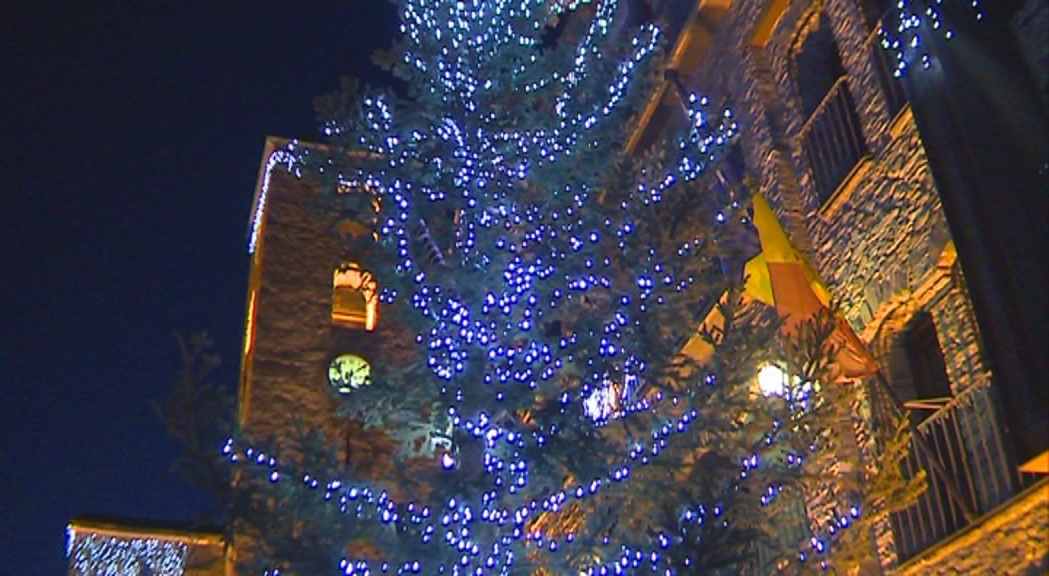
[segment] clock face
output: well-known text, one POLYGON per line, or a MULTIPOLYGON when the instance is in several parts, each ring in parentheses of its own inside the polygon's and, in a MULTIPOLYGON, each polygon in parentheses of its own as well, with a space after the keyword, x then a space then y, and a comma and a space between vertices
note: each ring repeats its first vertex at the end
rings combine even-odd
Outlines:
POLYGON ((362 358, 353 354, 342 354, 333 359, 329 366, 328 374, 329 382, 340 394, 347 394, 360 387, 370 384, 370 364, 362 358))

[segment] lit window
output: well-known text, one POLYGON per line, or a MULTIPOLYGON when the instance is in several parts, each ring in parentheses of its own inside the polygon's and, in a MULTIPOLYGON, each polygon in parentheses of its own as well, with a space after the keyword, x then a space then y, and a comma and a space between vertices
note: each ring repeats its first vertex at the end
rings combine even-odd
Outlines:
POLYGON ((378 290, 376 281, 371 273, 360 268, 356 262, 349 262, 342 265, 334 271, 333 279, 332 316, 333 323, 355 328, 359 328, 369 331, 374 330, 376 324, 378 312, 378 290))
POLYGON ((256 305, 258 293, 257 290, 252 290, 250 295, 246 321, 243 352, 244 356, 248 356, 253 348, 255 333, 255 321, 256 305))

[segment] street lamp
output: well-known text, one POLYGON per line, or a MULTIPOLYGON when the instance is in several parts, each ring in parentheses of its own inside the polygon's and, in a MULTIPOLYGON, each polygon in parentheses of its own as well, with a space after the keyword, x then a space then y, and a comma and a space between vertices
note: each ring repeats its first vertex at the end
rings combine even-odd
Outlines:
POLYGON ((760 368, 758 374, 758 385, 760 392, 766 397, 773 396, 784 396, 789 384, 789 377, 785 371, 775 364, 769 363, 760 368))

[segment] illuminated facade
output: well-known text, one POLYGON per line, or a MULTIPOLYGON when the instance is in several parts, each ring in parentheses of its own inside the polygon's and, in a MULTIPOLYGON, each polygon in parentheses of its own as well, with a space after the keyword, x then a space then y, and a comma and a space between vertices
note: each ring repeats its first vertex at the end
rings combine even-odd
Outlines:
MULTIPOLYGON (((341 465, 353 466, 357 473, 377 477, 393 474, 389 458, 378 457, 393 446, 380 432, 364 430, 336 414, 336 398, 328 388, 333 387, 338 394, 350 394, 369 383, 372 366, 388 364, 413 353, 395 327, 379 320, 378 286, 359 253, 351 253, 356 240, 371 240, 354 225, 341 220, 320 187, 288 171, 287 141, 270 137, 265 144, 248 230, 250 266, 237 412, 239 425, 260 440, 272 440, 286 457, 295 451, 283 442, 293 436, 300 420, 340 446, 341 465)), ((232 574, 236 557, 250 552, 250 539, 235 533, 236 548, 226 546, 220 534, 205 534, 153 527, 131 522, 101 522, 77 519, 68 526, 69 576, 109 575, 120 576, 215 576, 232 574)))
MULTIPOLYGON (((866 0, 638 0, 624 3, 662 21, 672 42, 664 81, 655 90, 627 147, 637 153, 653 145, 660 133, 684 122, 679 95, 694 91, 732 105, 741 130, 738 142, 716 175, 718 186, 739 187, 745 174, 755 177, 760 192, 772 203, 795 244, 817 265, 850 323, 878 359, 886 382, 867 381, 850 449, 861 453, 877 450, 876 425, 907 411, 925 448, 916 448, 907 463, 908 471, 927 470, 931 487, 915 508, 882 520, 875 538, 879 565, 862 568, 912 574, 946 572, 1020 572, 1049 566, 1049 489, 1040 466, 1016 455, 994 374, 982 349, 981 330, 951 230, 916 119, 877 32, 882 10, 866 0)), ((397 477, 388 459, 375 457, 395 447, 380 431, 362 429, 336 414, 336 400, 328 386, 348 395, 369 382, 369 371, 402 364, 414 357, 415 349, 396 324, 383 318, 362 246, 368 231, 341 219, 323 191, 285 170, 289 160, 285 140, 270 137, 265 143, 249 226, 250 271, 238 405, 238 424, 259 438, 288 439, 300 419, 340 442, 342 462, 371 477, 397 477)), ((230 568, 220 539, 75 521, 70 528, 70 574, 94 574, 93 562, 106 562, 127 574, 138 574, 132 564, 145 562, 152 574, 221 574, 230 568), (196 569, 197 549, 227 560, 196 569)), ((862 474, 843 465, 830 474, 862 474)), ((1046 2, 1028 2, 1034 15, 1046 2)))
POLYGON ((67 529, 67 553, 70 576, 93 576, 97 575, 130 576, 226 576, 231 573, 227 560, 225 543, 220 533, 193 531, 147 524, 91 519, 79 519, 71 522, 67 529))
MULTIPOLYGON (((949 221, 924 142, 936 136, 921 132, 898 74, 897 53, 885 50, 878 29, 884 9, 876 0, 707 0, 680 2, 669 0, 650 3, 675 35, 665 79, 648 104, 641 126, 628 145, 636 152, 653 145, 661 131, 681 125, 681 93, 698 92, 731 104, 740 126, 736 164, 719 170, 719 181, 749 174, 774 206, 793 241, 817 266, 854 329, 861 335, 880 364, 882 376, 864 383, 852 449, 864 453, 877 449, 877 425, 908 412, 918 439, 905 465, 908 475, 925 469, 930 487, 915 507, 882 520, 875 536, 880 566, 862 566, 864 571, 893 570, 903 573, 1010 573, 1049 567, 1049 504, 1044 466, 1020 438, 1029 419, 1045 426, 1044 417, 1024 417, 1008 407, 1013 383, 993 373, 981 335, 988 324, 976 314, 949 221), (994 542, 993 554, 978 543, 994 542)), ((1044 90, 1045 34, 1032 38, 1033 22, 1043 22, 1047 3, 1031 0, 1013 19, 1014 32, 1044 90)), ((922 51, 909 51, 909 75, 923 74, 922 51)), ((810 522, 819 522, 818 503, 810 503, 810 522)), ((975 15, 984 13, 982 6, 965 6, 975 15)), ((842 465, 835 474, 858 473, 842 465)), ((916 28, 900 35, 913 41, 916 28)), ((1033 453, 1049 448, 1044 441, 1033 453)))
POLYGON ((393 322, 383 322, 378 300, 378 284, 368 268, 366 253, 371 231, 340 217, 333 201, 314 183, 289 172, 281 161, 289 142, 269 137, 264 150, 249 229, 250 275, 238 409, 239 425, 259 439, 273 438, 280 447, 282 438, 290 437, 298 418, 323 432, 327 440, 340 442, 344 463, 352 463, 355 469, 380 475, 393 472, 382 468, 389 463, 370 457, 375 447, 387 445, 381 433, 348 426, 345 418, 335 415, 337 400, 327 389, 333 385, 341 394, 350 394, 368 380, 361 368, 395 365, 413 352, 393 322))

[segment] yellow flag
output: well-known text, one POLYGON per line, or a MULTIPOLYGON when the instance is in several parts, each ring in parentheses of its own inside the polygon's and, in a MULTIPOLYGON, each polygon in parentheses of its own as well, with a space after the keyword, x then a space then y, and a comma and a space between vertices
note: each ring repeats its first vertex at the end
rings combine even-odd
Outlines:
MULTIPOLYGON (((794 246, 776 217, 774 212, 762 194, 758 193, 753 197, 753 221, 758 234, 762 250, 757 258, 761 258, 764 264, 774 266, 784 264, 796 265, 812 292, 823 307, 830 307, 830 293, 814 268, 794 246)), ((750 265, 754 260, 747 263, 747 273, 753 269, 765 278, 769 278, 768 285, 771 292, 772 282, 768 271, 759 271, 761 264, 750 265)), ((760 297, 765 294, 755 293, 750 295, 756 299, 767 302, 760 297)), ((797 273, 791 269, 790 274, 797 273)))
MULTIPOLYGON (((746 281, 743 298, 756 300, 774 307, 785 319, 784 329, 789 334, 801 323, 817 313, 830 308, 831 294, 815 269, 793 245, 769 204, 760 193, 753 198, 753 221, 759 237, 761 252, 748 261, 745 266, 746 281)), ((851 379, 871 375, 877 371, 877 365, 863 343, 844 319, 839 317, 837 321, 837 330, 831 338, 839 350, 836 360, 840 378, 851 379)), ((682 352, 699 361, 706 361, 714 350, 696 333, 686 345, 682 352)), ((716 306, 702 323, 707 330, 722 329, 724 320, 716 306)))
MULTIPOLYGON (((768 303, 767 297, 771 292, 773 304, 779 313, 785 317, 785 329, 789 334, 801 323, 817 313, 830 307, 831 295, 816 270, 794 246, 765 198, 759 193, 753 198, 754 220, 762 250, 760 254, 747 263, 745 270, 756 279, 752 281, 748 278, 746 293, 752 298, 768 303)), ((838 316, 837 329, 831 339, 839 351, 836 360, 839 378, 852 379, 871 375, 877 371, 877 365, 864 344, 844 319, 838 316)))

